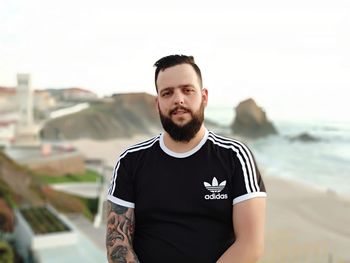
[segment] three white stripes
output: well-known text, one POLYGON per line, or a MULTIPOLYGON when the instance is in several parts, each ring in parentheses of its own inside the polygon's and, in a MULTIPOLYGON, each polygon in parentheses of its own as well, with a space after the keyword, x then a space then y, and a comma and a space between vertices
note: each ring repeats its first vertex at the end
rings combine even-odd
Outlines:
POLYGON ((244 178, 247 193, 256 192, 260 192, 260 187, 258 186, 256 173, 255 164, 252 156, 250 152, 246 146, 240 142, 222 137, 216 135, 211 132, 210 131, 208 139, 212 141, 213 143, 225 148, 235 151, 240 162, 242 167, 244 178), (247 172, 246 165, 248 169, 247 172))

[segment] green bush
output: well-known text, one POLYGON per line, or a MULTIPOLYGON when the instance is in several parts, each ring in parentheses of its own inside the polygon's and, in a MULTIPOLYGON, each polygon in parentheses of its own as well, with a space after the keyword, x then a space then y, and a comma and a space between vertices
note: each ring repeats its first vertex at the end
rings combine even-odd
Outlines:
POLYGON ((101 179, 101 175, 100 175, 94 171, 90 170, 85 170, 87 171, 83 174, 68 174, 64 176, 56 176, 38 175, 37 178, 40 182, 45 184, 62 183, 83 182, 95 182, 101 179))
POLYGON ((1 241, 0 242, 0 262, 3 263, 13 263, 14 261, 14 253, 12 248, 7 242, 1 241))
POLYGON ((8 205, 11 207, 16 207, 16 204, 13 198, 13 192, 12 192, 10 187, 7 184, 7 183, 0 178, 0 198, 3 198, 7 204, 8 205))
POLYGON ((86 214, 88 218, 92 219, 93 217, 93 215, 97 214, 98 206, 98 199, 96 198, 84 198, 80 197, 80 198, 85 205, 87 209, 89 212, 86 214))
POLYGON ((29 208, 23 208, 20 210, 22 214, 31 227, 35 234, 42 234, 54 232, 57 232, 66 231, 70 229, 60 220, 45 207, 31 207, 29 208))

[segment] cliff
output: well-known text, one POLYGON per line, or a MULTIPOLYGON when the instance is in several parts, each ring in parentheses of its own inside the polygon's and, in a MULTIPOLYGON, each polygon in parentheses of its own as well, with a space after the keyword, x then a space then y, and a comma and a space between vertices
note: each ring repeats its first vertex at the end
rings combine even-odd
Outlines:
POLYGON ((119 94, 115 95, 109 100, 103 100, 92 103, 90 107, 77 113, 50 120, 45 125, 41 131, 42 138, 47 139, 67 139, 90 138, 100 140, 121 137, 130 137, 137 134, 154 134, 154 130, 160 130, 160 124, 155 102, 155 97, 146 93, 131 93, 127 94, 119 94))

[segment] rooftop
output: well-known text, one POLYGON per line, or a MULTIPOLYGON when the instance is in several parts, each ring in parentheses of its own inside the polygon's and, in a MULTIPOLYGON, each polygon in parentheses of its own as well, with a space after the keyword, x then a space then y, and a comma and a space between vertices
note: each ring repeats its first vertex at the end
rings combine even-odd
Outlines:
POLYGON ((29 146, 25 147, 17 146, 13 146, 5 149, 4 151, 7 156, 16 161, 20 163, 25 163, 29 162, 33 160, 41 159, 43 160, 47 159, 48 160, 54 158, 58 158, 70 155, 74 155, 79 154, 77 150, 72 147, 71 145, 67 144, 66 145, 62 144, 63 145, 53 145, 49 147, 49 153, 46 153, 44 145, 36 146, 29 146))
POLYGON ((16 89, 12 87, 6 87, 0 86, 0 94, 7 94, 12 95, 16 94, 16 89))

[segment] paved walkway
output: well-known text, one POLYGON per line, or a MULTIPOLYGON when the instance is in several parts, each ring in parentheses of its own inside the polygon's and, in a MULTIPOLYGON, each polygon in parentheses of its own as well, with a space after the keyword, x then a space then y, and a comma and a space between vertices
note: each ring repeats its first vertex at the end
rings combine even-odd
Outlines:
POLYGON ((101 187, 100 183, 90 183, 84 182, 86 183, 64 183, 50 184, 50 186, 54 189, 58 191, 64 192, 69 194, 76 195, 83 197, 92 198, 98 198, 100 194, 100 187, 101 187))
POLYGON ((76 228, 80 231, 92 241, 97 247, 103 251, 105 251, 105 238, 106 228, 104 222, 100 227, 96 228, 94 227, 92 222, 91 222, 82 215, 78 214, 66 214, 66 215, 76 228))

